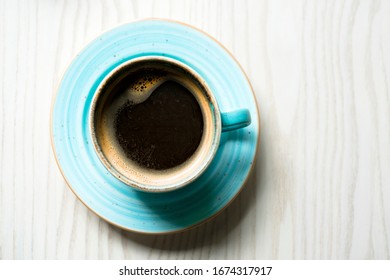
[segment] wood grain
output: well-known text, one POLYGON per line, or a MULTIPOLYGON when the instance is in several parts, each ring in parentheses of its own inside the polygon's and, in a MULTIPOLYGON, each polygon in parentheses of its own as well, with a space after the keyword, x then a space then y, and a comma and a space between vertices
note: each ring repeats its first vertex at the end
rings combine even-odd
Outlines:
POLYGON ((165 1, 72 1, 58 0, 26 1, 0 0, 0 135, 0 259, 274 259, 390 259, 390 1, 258 1, 254 0, 242 1, 179 0, 165 1), (179 20, 205 30, 227 47, 241 63, 253 85, 261 114, 261 142, 256 166, 246 187, 234 203, 215 219, 195 229, 178 234, 162 236, 146 236, 122 231, 99 219, 80 203, 67 187, 57 167, 50 147, 49 124, 51 99, 68 64, 82 47, 103 31, 123 23, 147 17, 159 17, 179 20))

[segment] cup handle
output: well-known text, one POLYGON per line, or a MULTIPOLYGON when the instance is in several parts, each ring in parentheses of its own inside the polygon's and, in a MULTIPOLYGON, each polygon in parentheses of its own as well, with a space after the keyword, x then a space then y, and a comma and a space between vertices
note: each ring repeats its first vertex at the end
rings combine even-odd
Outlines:
POLYGON ((229 112, 221 113, 222 128, 222 132, 224 132, 239 129, 248 126, 251 122, 251 116, 249 110, 245 109, 242 109, 238 110, 229 112))

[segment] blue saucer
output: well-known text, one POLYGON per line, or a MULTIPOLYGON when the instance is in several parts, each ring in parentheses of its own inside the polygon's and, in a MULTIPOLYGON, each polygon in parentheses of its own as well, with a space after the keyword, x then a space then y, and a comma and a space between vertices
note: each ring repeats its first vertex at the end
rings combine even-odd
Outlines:
POLYGON ((105 33, 86 46, 73 61, 64 75, 53 104, 51 131, 53 149, 59 166, 64 177, 71 189, 86 206, 106 221, 124 229, 144 233, 164 233, 175 232, 187 229, 214 216, 223 209, 237 196, 249 175, 256 154, 259 136, 259 118, 255 98, 247 78, 238 64, 224 48, 205 33, 186 25, 164 20, 144 20, 120 26, 105 33), (88 113, 95 90, 106 74, 121 63, 130 59, 149 55, 158 55, 170 57, 185 63, 203 76, 216 97, 222 112, 245 108, 251 112, 252 124, 244 129, 223 133, 217 154, 207 170, 195 182, 176 191, 165 193, 146 193, 135 190, 115 178, 105 168, 95 153, 88 125, 88 113))

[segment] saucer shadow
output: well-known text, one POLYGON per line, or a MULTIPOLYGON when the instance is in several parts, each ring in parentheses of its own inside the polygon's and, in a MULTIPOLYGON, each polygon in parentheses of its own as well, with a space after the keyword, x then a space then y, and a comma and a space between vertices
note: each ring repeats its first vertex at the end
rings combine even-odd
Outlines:
POLYGON ((240 192, 230 204, 219 212, 213 217, 189 229, 177 233, 157 234, 144 234, 126 231, 110 225, 111 230, 116 231, 122 238, 122 242, 135 242, 153 250, 176 252, 182 252, 195 249, 208 248, 208 250, 215 246, 224 246, 230 233, 239 227, 240 223, 255 205, 256 189, 257 184, 256 167, 256 162, 254 162, 252 169, 245 184, 242 188, 240 192))

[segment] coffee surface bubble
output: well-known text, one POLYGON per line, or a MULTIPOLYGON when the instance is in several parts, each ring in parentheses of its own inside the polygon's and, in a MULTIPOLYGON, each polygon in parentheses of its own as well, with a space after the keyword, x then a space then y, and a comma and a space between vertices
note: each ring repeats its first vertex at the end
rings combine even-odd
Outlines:
POLYGON ((163 72, 157 72, 152 69, 146 69, 142 71, 144 75, 138 74, 135 75, 137 76, 134 80, 130 78, 131 83, 125 91, 124 95, 130 103, 134 104, 138 104, 144 102, 152 93, 156 88, 164 82, 166 78, 166 74, 163 72))

